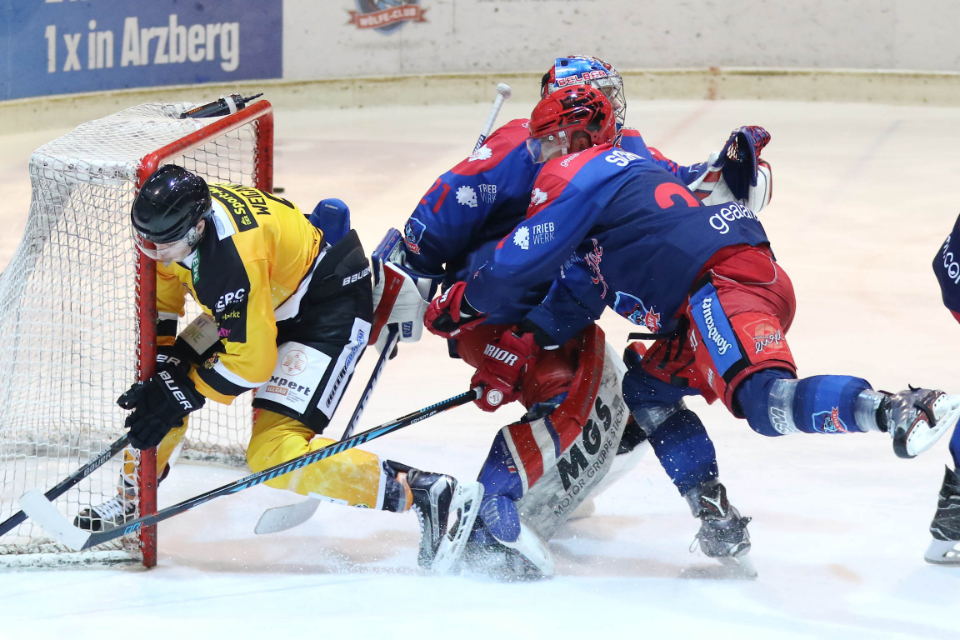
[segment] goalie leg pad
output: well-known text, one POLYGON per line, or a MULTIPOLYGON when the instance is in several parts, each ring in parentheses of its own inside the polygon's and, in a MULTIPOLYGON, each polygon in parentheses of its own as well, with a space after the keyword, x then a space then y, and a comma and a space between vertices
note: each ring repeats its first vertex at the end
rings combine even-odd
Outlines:
POLYGON ((559 407, 548 416, 508 426, 501 431, 523 489, 523 496, 516 502, 521 520, 543 539, 549 540, 555 531, 590 494, 608 471, 618 448, 628 417, 627 408, 622 396, 622 363, 612 349, 605 345, 602 331, 594 325, 580 336, 580 366, 576 380, 568 396, 559 407))

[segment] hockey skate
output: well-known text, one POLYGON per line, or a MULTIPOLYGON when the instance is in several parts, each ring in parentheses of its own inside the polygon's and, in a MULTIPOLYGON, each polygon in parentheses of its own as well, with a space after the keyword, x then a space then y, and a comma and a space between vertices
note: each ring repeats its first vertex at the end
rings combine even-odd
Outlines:
POLYGON ((111 529, 123 525, 136 518, 137 502, 137 492, 135 486, 124 479, 118 490, 117 496, 99 505, 85 508, 79 512, 74 521, 74 526, 82 530, 94 532, 111 529))
POLYGON ((903 458, 912 458, 932 447, 941 436, 956 424, 960 414, 960 396, 950 396, 941 391, 909 387, 908 390, 893 394, 886 393, 877 411, 877 423, 881 430, 887 432, 892 436, 894 449, 897 456, 903 458))
POLYGON ((960 479, 955 471, 947 468, 942 486, 939 494, 938 509, 931 524, 930 529, 933 538, 925 554, 925 560, 930 563, 937 564, 960 565, 960 479))
POLYGON ((460 484, 451 476, 410 469, 407 473, 407 481, 413 496, 412 508, 418 516, 421 534, 418 563, 421 568, 446 571, 459 557, 466 542, 467 534, 475 521, 483 488, 479 483, 460 484), (448 536, 448 520, 451 513, 458 517, 448 536), (467 527, 465 531, 461 530, 461 524, 467 527))
POLYGON ((465 567, 471 571, 505 582, 524 581, 534 581, 552 577, 555 571, 554 559, 546 542, 524 524, 520 524, 519 534, 514 542, 506 542, 492 535, 482 524, 478 523, 463 555, 465 567))
POLYGON ((746 577, 755 578, 757 573, 748 555, 751 545, 747 526, 751 518, 741 516, 737 509, 729 503, 724 485, 716 481, 696 487, 685 496, 695 516, 703 522, 690 548, 692 553, 698 546, 706 556, 717 559, 722 565, 746 577))

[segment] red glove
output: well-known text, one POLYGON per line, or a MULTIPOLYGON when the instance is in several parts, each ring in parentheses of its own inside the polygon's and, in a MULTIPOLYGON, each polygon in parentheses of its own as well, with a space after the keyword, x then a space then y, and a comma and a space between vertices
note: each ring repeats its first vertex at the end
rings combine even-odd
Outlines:
POLYGON ((484 361, 471 380, 471 386, 483 385, 484 389, 481 397, 474 401, 483 411, 494 412, 501 406, 517 400, 520 394, 519 378, 534 362, 539 350, 532 333, 518 335, 510 329, 494 342, 487 344, 484 350, 484 361))
POLYGON ((424 315, 424 324, 430 332, 445 338, 451 338, 456 336, 464 330, 471 328, 485 319, 486 315, 478 312, 470 306, 463 296, 466 285, 464 282, 458 282, 439 297, 433 300, 424 315))

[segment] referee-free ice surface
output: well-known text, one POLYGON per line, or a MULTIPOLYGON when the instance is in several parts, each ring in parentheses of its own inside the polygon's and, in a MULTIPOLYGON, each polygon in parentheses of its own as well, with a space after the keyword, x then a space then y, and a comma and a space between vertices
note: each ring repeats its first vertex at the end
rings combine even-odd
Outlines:
MULTIPOLYGON (((722 479, 740 512, 750 516, 757 581, 726 579, 716 562, 687 550, 699 526, 651 453, 627 478, 596 499, 596 514, 563 527, 551 543, 558 567, 553 581, 505 585, 478 577, 425 577, 416 567, 417 518, 323 504, 313 519, 298 529, 259 538, 252 531, 262 511, 300 498, 262 486, 210 503, 159 525, 160 561, 156 569, 88 569, 0 572, 0 638, 209 637, 519 637, 784 638, 960 638, 960 569, 929 566, 922 559, 947 454, 946 439, 917 460, 897 460, 886 435, 791 436, 767 440, 717 406, 692 401, 716 443, 722 479)), ((959 109, 766 102, 632 102, 627 117, 651 145, 684 165, 704 160, 738 125, 763 124, 774 138, 763 154, 774 167, 773 202, 760 216, 780 263, 795 282, 798 312, 788 338, 802 376, 839 372, 866 377, 877 388, 897 391, 910 383, 960 393, 960 327, 942 306, 930 265, 960 210, 959 109)), ((487 115, 488 105, 277 112, 276 184, 305 211, 326 196, 345 200, 368 252, 390 226, 399 227, 435 178, 469 153, 487 115)), ((516 403, 491 416, 469 405, 371 443, 368 448, 384 457, 467 479, 474 478, 497 429, 523 413, 516 403)), ((466 390, 472 371, 448 356, 443 340, 427 335, 389 363, 360 427, 369 427, 466 390)), ((0 223, 0 265, 6 264, 22 233, 31 194, 26 168, 29 152, 66 131, 55 130, 0 137, 0 223)), ((240 471, 179 465, 160 488, 160 505, 167 505, 244 475, 240 471)), ((338 436, 376 359, 373 351, 365 356, 330 433, 338 436)), ((617 316, 605 315, 600 324, 618 350, 633 327, 617 316)), ((498 122, 527 115, 533 104, 508 102, 498 122)))

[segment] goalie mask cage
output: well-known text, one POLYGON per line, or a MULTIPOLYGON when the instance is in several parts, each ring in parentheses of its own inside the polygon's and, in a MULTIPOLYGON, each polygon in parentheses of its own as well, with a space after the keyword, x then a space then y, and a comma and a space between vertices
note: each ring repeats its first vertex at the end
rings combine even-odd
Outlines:
MULTIPOLYGON (((86 124, 38 149, 29 160, 32 200, 23 237, 0 281, 0 522, 18 511, 17 498, 31 487, 46 491, 122 436, 125 413, 115 401, 133 382, 153 375, 156 355, 156 264, 136 250, 129 213, 139 185, 161 164, 176 163, 214 183, 238 183, 272 191, 273 116, 270 104, 263 100, 223 118, 179 119, 194 103, 144 104, 86 124)), ((156 563, 157 544, 155 526, 79 554, 55 542, 29 519, 0 539, 0 566, 95 564, 140 561, 149 567, 156 563)), ((138 488, 121 498, 141 515, 156 512, 157 469, 155 449, 138 454, 128 448, 56 500, 57 508, 71 520, 84 508, 118 497, 122 473, 134 479, 138 488)), ((240 397, 230 408, 211 401, 191 418, 182 458, 245 466, 244 452, 253 422, 249 398, 240 397)), ((201 311, 190 301, 181 328, 201 311)))

